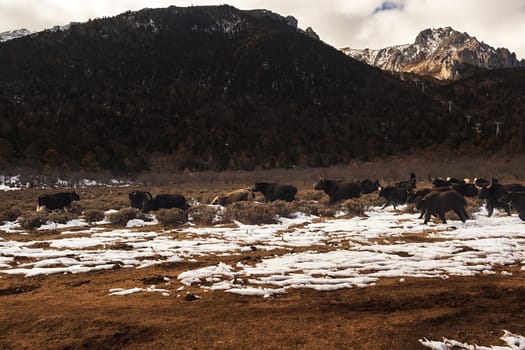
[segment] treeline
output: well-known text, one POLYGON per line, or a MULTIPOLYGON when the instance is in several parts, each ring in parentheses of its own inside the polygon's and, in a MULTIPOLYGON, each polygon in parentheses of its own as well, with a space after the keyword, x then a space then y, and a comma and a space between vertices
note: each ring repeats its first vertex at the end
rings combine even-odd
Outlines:
POLYGON ((311 38, 287 23, 283 17, 260 11, 240 11, 228 6, 146 10, 74 25, 68 30, 54 30, 0 44, 0 164, 32 164, 43 169, 47 167, 94 171, 101 169, 126 172, 160 168, 202 170, 243 169, 302 166, 325 166, 421 149, 442 144, 455 148, 471 143, 471 134, 463 133, 465 106, 449 111, 443 100, 458 94, 444 88, 436 93, 422 92, 418 86, 357 62, 322 42, 311 38))

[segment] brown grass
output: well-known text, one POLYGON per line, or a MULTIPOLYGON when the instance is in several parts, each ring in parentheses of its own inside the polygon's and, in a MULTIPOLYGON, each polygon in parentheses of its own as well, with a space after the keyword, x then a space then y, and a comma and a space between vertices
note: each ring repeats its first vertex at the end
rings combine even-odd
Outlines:
POLYGON ((70 212, 62 212, 59 211, 55 212, 50 212, 47 217, 49 221, 50 220, 56 223, 61 224, 65 224, 69 221, 78 217, 79 216, 74 213, 70 212))
POLYGON ((103 210, 97 209, 88 209, 83 212, 84 217, 87 222, 91 223, 103 220, 105 216, 105 212, 103 210))
POLYGON ((219 223, 224 223, 221 214, 221 209, 218 207, 210 206, 203 204, 199 205, 193 206, 188 210, 188 215, 191 219, 192 223, 197 225, 210 226, 219 223))
POLYGON ((188 222, 188 216, 187 212, 177 208, 171 209, 161 209, 155 213, 157 219, 161 225, 168 227, 177 227, 183 225, 188 222))
POLYGON ((9 221, 14 221, 21 215, 21 211, 19 209, 15 208, 10 208, 0 211, 0 223, 1 223, 9 221))
POLYGON ((46 223, 48 219, 46 213, 37 213, 33 212, 33 213, 22 216, 19 218, 19 222, 22 228, 26 230, 34 230, 38 228, 42 225, 46 223))
POLYGON ((144 215, 137 209, 131 208, 123 208, 116 212, 108 214, 108 221, 115 225, 124 226, 129 222, 127 221, 134 219, 139 218, 140 215, 144 215))

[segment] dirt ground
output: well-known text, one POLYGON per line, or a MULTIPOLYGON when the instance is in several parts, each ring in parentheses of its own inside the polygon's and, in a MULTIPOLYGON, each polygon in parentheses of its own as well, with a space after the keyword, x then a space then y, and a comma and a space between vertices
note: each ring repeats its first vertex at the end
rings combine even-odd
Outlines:
MULTIPOLYGON (((525 274, 517 267, 505 269, 512 272, 513 276, 495 275, 470 277, 453 277, 447 280, 433 279, 380 280, 376 286, 359 289, 348 289, 331 292, 319 292, 311 290, 289 290, 288 294, 271 298, 243 296, 223 292, 189 288, 177 291, 182 286, 175 278, 180 272, 208 264, 214 259, 208 258, 202 261, 187 263, 172 263, 144 269, 127 268, 82 274, 54 275, 30 278, 4 275, 0 276, 0 349, 424 349, 417 340, 425 337, 435 340, 447 337, 471 344, 501 345, 502 329, 525 335, 525 325, 522 314, 525 309, 525 274), (146 287, 152 284, 170 291, 170 296, 164 296, 160 293, 140 293, 121 296, 109 295, 109 289, 116 288, 146 287), (200 298, 195 299, 187 297, 189 291, 200 298), (163 281, 159 276, 171 278, 169 282, 163 281)), ((242 259, 246 256, 231 257, 232 261, 242 259)))

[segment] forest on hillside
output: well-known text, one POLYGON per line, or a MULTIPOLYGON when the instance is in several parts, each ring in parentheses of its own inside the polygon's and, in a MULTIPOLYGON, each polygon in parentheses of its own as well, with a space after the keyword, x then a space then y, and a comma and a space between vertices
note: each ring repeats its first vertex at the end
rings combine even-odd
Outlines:
POLYGON ((240 11, 228 6, 146 10, 76 24, 65 30, 55 29, 0 44, 0 165, 29 164, 36 167, 94 171, 108 169, 117 172, 135 172, 148 169, 193 170, 245 169, 302 166, 325 166, 443 146, 456 150, 472 148, 485 151, 523 151, 523 87, 518 80, 524 74, 487 75, 452 84, 422 90, 418 85, 358 62, 292 26, 282 17, 262 11, 240 11), (504 122, 498 137, 489 137, 489 130, 480 133, 464 120, 467 114, 488 129, 495 115, 504 122))

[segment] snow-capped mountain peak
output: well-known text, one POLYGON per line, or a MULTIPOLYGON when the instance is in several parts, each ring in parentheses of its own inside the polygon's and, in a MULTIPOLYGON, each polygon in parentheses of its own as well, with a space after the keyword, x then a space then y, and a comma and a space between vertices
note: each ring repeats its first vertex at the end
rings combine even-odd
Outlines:
POLYGON ((496 49, 480 41, 466 33, 459 32, 450 27, 432 29, 425 29, 418 34, 413 44, 400 45, 377 50, 366 49, 362 50, 343 48, 343 52, 353 58, 385 70, 401 72, 411 72, 422 75, 427 75, 439 79, 457 79, 461 77, 467 65, 475 66, 490 69, 520 67, 525 67, 525 60, 518 61, 515 54, 504 48, 496 49))
POLYGON ((21 29, 11 30, 3 32, 0 33, 0 42, 3 42, 18 38, 32 34, 32 32, 27 29, 23 28, 21 29))

